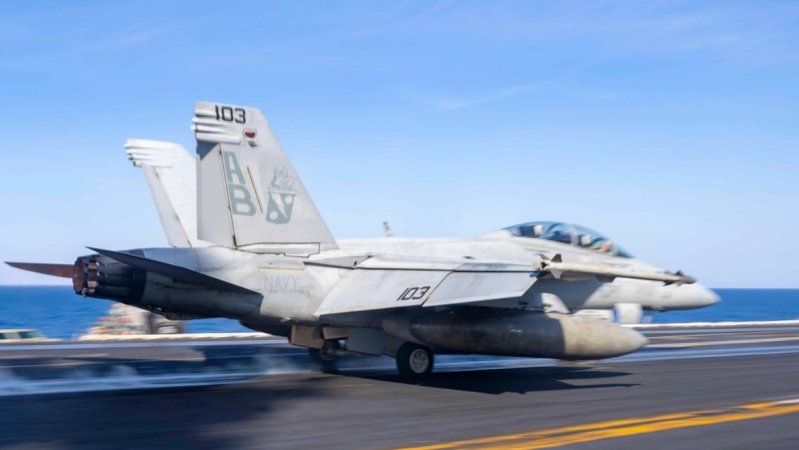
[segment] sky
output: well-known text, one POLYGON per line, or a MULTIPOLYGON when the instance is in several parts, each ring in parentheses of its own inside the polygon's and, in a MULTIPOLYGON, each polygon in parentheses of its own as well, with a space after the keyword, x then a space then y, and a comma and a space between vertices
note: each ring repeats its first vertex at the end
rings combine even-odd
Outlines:
MULTIPOLYGON (((0 2, 0 211, 0 260, 70 263, 88 251, 84 246, 118 249, 167 246, 142 174, 125 159, 123 144, 127 137, 173 141, 195 148, 190 126, 195 101, 204 100, 262 108, 335 237, 377 237, 388 220, 395 235, 421 237, 472 236, 521 222, 547 220, 581 223, 604 233, 639 258, 671 270, 681 269, 712 287, 799 287, 799 3, 787 1, 387 2, 216 2, 139 1, 135 2, 0 2)), ((69 283, 1 266, 0 284, 69 283)))

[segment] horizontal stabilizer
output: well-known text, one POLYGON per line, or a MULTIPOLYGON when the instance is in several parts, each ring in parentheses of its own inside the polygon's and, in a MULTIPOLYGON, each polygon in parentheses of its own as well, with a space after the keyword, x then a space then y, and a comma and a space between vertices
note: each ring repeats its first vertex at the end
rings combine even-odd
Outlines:
POLYGON ((9 266, 28 271, 65 278, 72 278, 73 272, 73 264, 58 264, 36 263, 12 262, 6 262, 9 266))
POLYGON ((127 253, 87 247, 93 251, 122 263, 129 265, 133 267, 174 279, 176 281, 212 289, 235 292, 246 294, 252 294, 261 295, 260 293, 226 281, 203 274, 187 268, 127 253))

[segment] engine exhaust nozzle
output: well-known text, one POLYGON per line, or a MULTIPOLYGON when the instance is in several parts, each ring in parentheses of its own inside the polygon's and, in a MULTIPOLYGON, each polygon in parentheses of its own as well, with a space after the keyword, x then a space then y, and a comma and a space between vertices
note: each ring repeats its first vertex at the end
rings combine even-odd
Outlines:
POLYGON ((76 294, 91 297, 106 298, 115 300, 130 301, 136 300, 141 297, 146 280, 146 272, 136 269, 107 257, 96 254, 78 257, 73 266, 72 276, 73 288, 76 294))

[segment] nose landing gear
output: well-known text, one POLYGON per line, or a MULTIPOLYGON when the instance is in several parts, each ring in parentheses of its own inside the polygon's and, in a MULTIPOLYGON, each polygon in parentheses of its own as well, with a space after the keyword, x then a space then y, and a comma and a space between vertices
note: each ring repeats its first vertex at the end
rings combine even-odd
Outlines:
POLYGON ((343 350, 339 341, 325 341, 321 349, 308 348, 309 355, 311 362, 320 368, 324 373, 336 373, 338 369, 337 366, 337 360, 339 355, 343 350))

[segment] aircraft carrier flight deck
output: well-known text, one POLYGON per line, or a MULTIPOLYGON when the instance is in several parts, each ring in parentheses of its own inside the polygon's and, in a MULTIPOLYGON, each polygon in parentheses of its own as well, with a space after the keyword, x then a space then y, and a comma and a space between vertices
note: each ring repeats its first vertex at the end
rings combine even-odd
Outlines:
POLYGON ((799 448, 799 380, 799 324, 781 326, 665 329, 644 330, 651 343, 643 350, 624 357, 588 363, 499 357, 439 356, 433 377, 421 383, 402 382, 389 358, 351 357, 342 361, 338 374, 315 372, 303 350, 288 346, 283 340, 235 336, 221 339, 50 343, 0 346, 0 431, 0 446, 7 448, 353 448, 579 448, 583 449, 658 448, 799 448))

